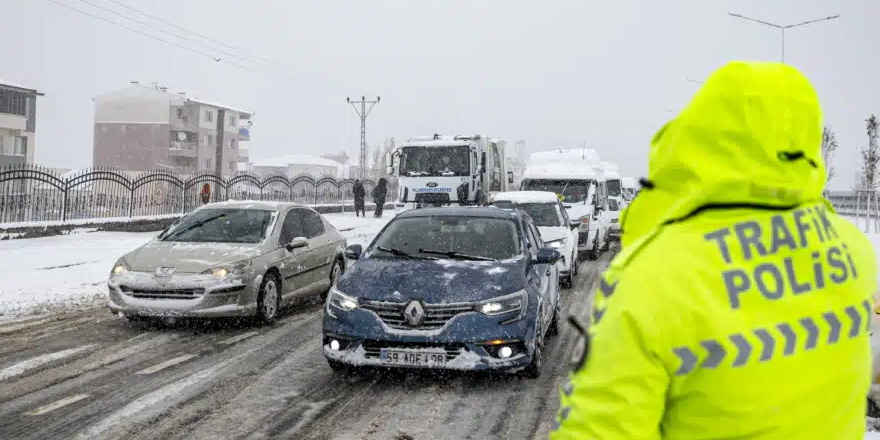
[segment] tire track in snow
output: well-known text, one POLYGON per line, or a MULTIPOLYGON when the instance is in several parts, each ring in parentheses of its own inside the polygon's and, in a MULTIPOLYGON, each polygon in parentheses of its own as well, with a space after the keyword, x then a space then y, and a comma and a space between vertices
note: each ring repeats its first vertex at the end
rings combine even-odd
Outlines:
POLYGON ((11 379, 37 369, 45 365, 85 351, 95 346, 95 343, 39 356, 20 362, 16 364, 0 370, 0 381, 11 379))

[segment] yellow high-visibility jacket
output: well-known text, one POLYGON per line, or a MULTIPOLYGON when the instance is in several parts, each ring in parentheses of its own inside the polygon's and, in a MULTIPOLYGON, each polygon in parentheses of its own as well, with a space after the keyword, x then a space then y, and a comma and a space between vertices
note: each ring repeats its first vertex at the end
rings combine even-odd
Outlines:
POLYGON ((649 178, 655 188, 642 190, 623 218, 623 248, 604 275, 595 299, 586 360, 562 388, 561 405, 552 440, 724 439, 729 440, 860 440, 864 437, 866 397, 871 379, 871 354, 868 330, 878 275, 877 262, 869 240, 850 222, 838 216, 821 195, 826 176, 821 153, 821 114, 816 94, 807 80, 793 68, 782 64, 733 62, 715 72, 685 110, 654 137, 649 160, 649 178))

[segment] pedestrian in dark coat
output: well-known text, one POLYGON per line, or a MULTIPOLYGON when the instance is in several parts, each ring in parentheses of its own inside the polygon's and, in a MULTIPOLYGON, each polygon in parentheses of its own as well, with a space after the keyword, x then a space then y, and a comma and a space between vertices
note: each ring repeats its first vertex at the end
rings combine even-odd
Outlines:
POLYGON ((360 180, 356 180, 353 186, 354 206, 355 206, 356 216, 365 216, 365 196, 366 194, 364 186, 360 180))
POLYGON ((384 178, 380 178, 376 186, 373 190, 371 195, 372 195, 374 202, 376 206, 375 211, 375 217, 382 217, 382 214, 387 194, 387 180, 384 178))

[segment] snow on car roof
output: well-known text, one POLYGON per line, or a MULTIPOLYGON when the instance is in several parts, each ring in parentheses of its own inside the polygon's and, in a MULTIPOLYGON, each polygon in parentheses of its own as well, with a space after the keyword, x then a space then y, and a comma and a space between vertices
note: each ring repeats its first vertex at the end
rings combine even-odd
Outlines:
POLYGON ((538 179, 576 179, 599 180, 599 176, 595 169, 588 164, 583 162, 578 163, 564 162, 558 162, 556 163, 550 163, 531 165, 526 168, 523 174, 523 178, 538 179))
POLYGON ((277 211, 289 207, 300 206, 304 207, 304 205, 290 202, 263 201, 259 200, 242 200, 238 201, 234 200, 228 200, 228 201, 213 203, 202 206, 198 209, 224 208, 238 208, 247 209, 268 210, 277 211))
POLYGON ((495 195, 493 201, 506 201, 514 203, 557 203, 559 200, 556 194, 552 192, 542 191, 511 191, 509 192, 503 192, 495 195))

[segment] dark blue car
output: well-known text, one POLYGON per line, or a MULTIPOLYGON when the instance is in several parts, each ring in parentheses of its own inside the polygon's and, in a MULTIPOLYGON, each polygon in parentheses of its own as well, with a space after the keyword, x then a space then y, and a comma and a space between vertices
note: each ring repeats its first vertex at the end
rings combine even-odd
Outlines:
POLYGON ((555 264, 562 256, 557 250, 544 246, 538 230, 528 215, 519 210, 510 211, 491 207, 459 208, 432 208, 407 211, 394 218, 378 235, 365 251, 358 245, 350 246, 346 252, 348 259, 357 260, 330 291, 324 308, 323 331, 323 351, 331 367, 338 371, 348 366, 382 366, 471 370, 498 370, 519 371, 530 378, 540 375, 542 349, 546 335, 558 332, 560 313, 558 271, 555 264))

